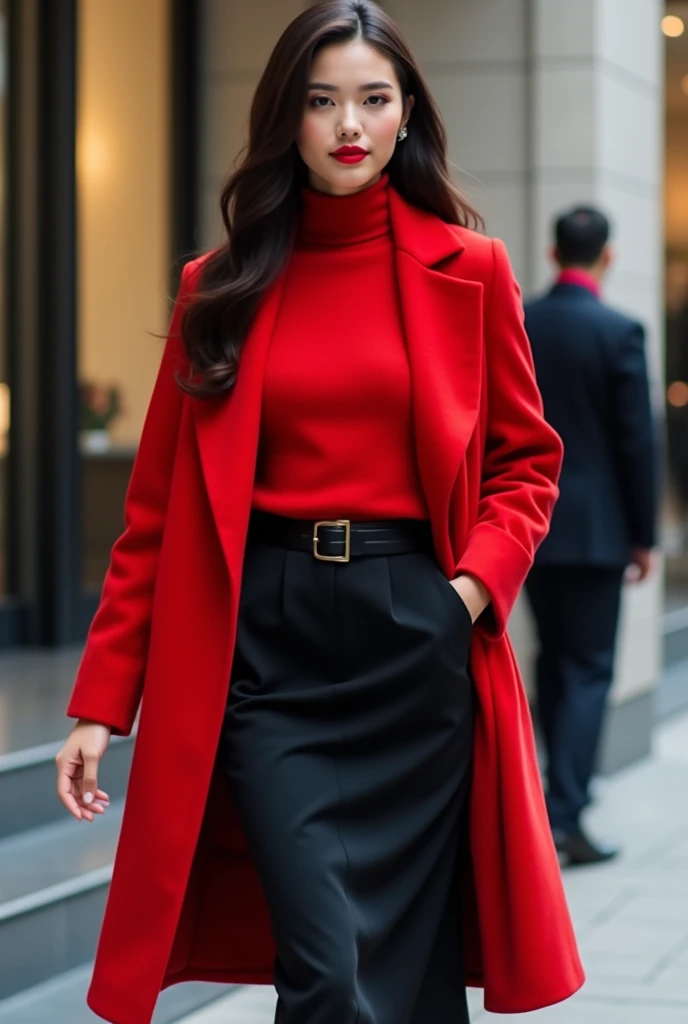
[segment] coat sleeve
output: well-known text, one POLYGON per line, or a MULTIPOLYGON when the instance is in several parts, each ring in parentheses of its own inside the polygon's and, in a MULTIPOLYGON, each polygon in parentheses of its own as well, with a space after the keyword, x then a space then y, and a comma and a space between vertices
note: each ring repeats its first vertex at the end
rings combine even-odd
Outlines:
POLYGON ((503 243, 495 239, 493 245, 493 273, 486 291, 485 332, 487 388, 487 417, 478 516, 456 570, 456 574, 467 573, 478 578, 490 593, 491 603, 475 624, 487 636, 497 640, 505 632, 509 615, 532 564, 537 547, 545 537, 556 498, 563 450, 560 438, 544 419, 542 401, 536 381, 530 346, 524 327, 521 295, 503 243))
POLYGON ((187 365, 181 338, 181 323, 188 286, 189 265, 183 271, 181 285, 172 316, 167 340, 146 417, 126 496, 124 512, 124 531, 114 545, 97 612, 92 622, 67 711, 69 717, 89 719, 110 726, 115 735, 127 735, 131 732, 140 701, 146 664, 154 588, 184 397, 175 380, 176 371, 185 371, 187 365))
POLYGON ((645 353, 645 334, 641 324, 633 322, 623 336, 615 353, 612 377, 613 410, 616 459, 632 544, 646 548, 654 547, 656 541, 657 500, 658 496, 657 444, 650 398, 650 390, 645 353))

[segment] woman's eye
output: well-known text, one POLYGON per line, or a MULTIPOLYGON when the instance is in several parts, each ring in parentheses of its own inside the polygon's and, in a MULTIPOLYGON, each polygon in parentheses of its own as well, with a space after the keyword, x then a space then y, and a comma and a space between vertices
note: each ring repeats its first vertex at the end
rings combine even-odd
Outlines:
MULTIPOLYGON (((313 108, 320 109, 332 104, 331 98, 327 96, 316 96, 309 99, 309 106, 313 108)), ((365 103, 376 107, 380 107, 387 104, 389 101, 386 97, 379 95, 367 97, 365 103)))

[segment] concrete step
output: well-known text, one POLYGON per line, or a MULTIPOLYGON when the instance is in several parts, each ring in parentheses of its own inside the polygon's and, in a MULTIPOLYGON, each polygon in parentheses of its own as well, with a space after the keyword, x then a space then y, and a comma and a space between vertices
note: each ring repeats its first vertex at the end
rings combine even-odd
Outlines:
MULTIPOLYGON (((78 822, 69 816, 56 796, 56 769, 54 760, 72 725, 64 714, 81 650, 76 649, 59 652, 44 650, 13 655, 0 652, 0 1024, 92 1024, 97 1018, 86 1008, 85 999, 122 817, 123 801, 133 748, 133 737, 113 739, 99 771, 99 782, 114 802, 107 813, 92 823, 78 822)), ((231 990, 228 986, 184 984, 162 994, 155 1024, 171 1024, 231 990)))
MULTIPOLYGON (((85 1000, 123 813, 123 800, 115 800, 104 816, 97 816, 92 823, 76 821, 64 811, 54 794, 54 753, 52 749, 3 755, 6 773, 0 784, 0 791, 11 792, 8 759, 13 758, 14 781, 20 779, 23 763, 39 772, 50 770, 51 794, 61 820, 14 832, 0 839, 0 1024, 91 1024, 99 1019, 87 1008, 85 1000)), ((153 1024, 172 1024, 232 991, 229 986, 198 983, 175 986, 161 995, 153 1024)), ((100 782, 112 794, 123 791, 131 749, 131 741, 114 741, 107 755, 110 773, 103 768, 100 782), (112 785, 118 771, 123 784, 112 785)), ((26 825, 20 802, 14 804, 12 824, 26 825)), ((34 817, 42 819, 53 816, 44 809, 34 817)), ((30 804, 34 796, 29 788, 23 795, 30 804)))
MULTIPOLYGON (((85 998, 92 972, 92 963, 87 963, 9 998, 0 1001, 0 1024, 95 1024, 101 1020, 86 1005, 85 998)), ((161 993, 152 1024, 172 1024, 227 995, 231 990, 230 986, 196 983, 185 983, 171 988, 161 993)))
POLYGON ((66 817, 60 822, 32 829, 0 841, 0 999, 6 998, 92 959, 98 935, 122 814, 122 803, 118 802, 91 824, 66 817))

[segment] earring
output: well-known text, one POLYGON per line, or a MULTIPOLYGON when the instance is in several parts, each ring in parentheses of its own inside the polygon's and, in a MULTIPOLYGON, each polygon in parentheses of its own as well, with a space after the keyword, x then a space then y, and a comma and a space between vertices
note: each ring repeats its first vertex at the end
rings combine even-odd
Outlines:
POLYGON ((408 134, 408 129, 404 126, 399 130, 398 135, 398 141, 403 141, 407 138, 408 134))

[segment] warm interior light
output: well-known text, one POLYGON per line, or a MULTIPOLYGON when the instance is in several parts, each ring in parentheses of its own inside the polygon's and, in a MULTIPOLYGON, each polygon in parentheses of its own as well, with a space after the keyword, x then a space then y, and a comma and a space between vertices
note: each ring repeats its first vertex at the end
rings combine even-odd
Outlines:
POLYGON ((10 390, 8 385, 4 383, 0 383, 0 455, 6 454, 8 446, 8 441, 10 425, 10 390))
POLYGON ((685 32, 685 25, 682 19, 675 15, 667 15, 662 19, 661 26, 662 30, 665 36, 672 38, 680 37, 685 32))
POLYGON ((103 136, 94 131, 82 129, 78 136, 77 143, 77 165, 80 176, 83 176, 94 181, 102 179, 108 170, 109 158, 106 141, 103 136))
POLYGON ((683 381, 674 381, 669 386, 667 390, 667 400, 669 405, 676 408, 684 407, 688 405, 688 384, 683 381))
POLYGON ((683 76, 681 83, 681 88, 684 94, 688 95, 688 74, 683 76))

